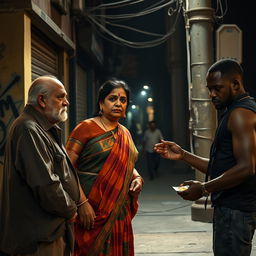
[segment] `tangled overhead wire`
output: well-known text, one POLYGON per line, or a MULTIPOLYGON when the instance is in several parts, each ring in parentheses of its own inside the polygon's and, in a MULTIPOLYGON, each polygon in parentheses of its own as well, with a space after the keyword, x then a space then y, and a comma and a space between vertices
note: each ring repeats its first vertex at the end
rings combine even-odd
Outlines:
POLYGON ((227 0, 224 0, 224 5, 222 4, 222 0, 216 0, 216 6, 215 15, 215 19, 217 23, 221 23, 228 10, 228 7, 227 0))
POLYGON ((177 22, 182 9, 183 0, 162 0, 148 6, 136 12, 132 12, 120 13, 120 8, 124 9, 124 8, 134 6, 146 1, 144 0, 124 0, 120 1, 114 1, 111 3, 101 4, 97 6, 93 7, 87 9, 85 16, 89 22, 93 25, 97 33, 109 41, 119 44, 125 45, 129 47, 136 48, 147 48, 156 46, 161 44, 165 42, 175 31, 177 22), (142 16, 149 15, 162 9, 167 7, 167 14, 170 16, 174 16, 174 21, 171 25, 168 31, 164 34, 147 31, 140 29, 127 25, 121 23, 142 16), (114 32, 114 27, 127 30, 146 35, 151 38, 149 40, 141 41, 136 41, 138 42, 128 40, 120 36, 114 32), (113 9, 119 9, 119 14, 107 14, 107 11, 113 9))
MULTIPOLYGON (((145 6, 146 0, 126 0, 114 1, 113 2, 100 4, 86 9, 85 17, 92 25, 95 29, 95 32, 107 40, 117 44, 125 45, 134 48, 147 48, 156 46, 166 42, 171 35, 175 32, 178 19, 180 16, 181 12, 185 11, 186 0, 162 0, 143 8, 136 12, 128 12, 127 8, 133 7, 139 8, 143 2, 145 6), (130 20, 157 12, 166 7, 168 16, 172 16, 172 22, 169 26, 167 33, 158 33, 137 28, 126 24, 121 24, 130 20), (150 38, 149 40, 137 41, 132 41, 120 36, 116 33, 114 28, 117 28, 145 35, 150 38), (116 14, 112 14, 111 11, 115 9, 116 14)), ((227 11, 227 0, 216 0, 215 20, 220 23, 227 11), (224 9, 223 6, 222 1, 224 1, 224 9)))

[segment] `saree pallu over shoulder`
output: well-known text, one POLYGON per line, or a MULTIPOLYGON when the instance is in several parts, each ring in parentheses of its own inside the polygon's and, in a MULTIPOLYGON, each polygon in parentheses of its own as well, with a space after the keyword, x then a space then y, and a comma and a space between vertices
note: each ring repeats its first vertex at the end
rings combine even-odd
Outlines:
MULTIPOLYGON (((132 179, 134 164, 137 159, 138 153, 135 147, 130 134, 128 130, 121 125, 118 125, 117 137, 111 151, 101 169, 90 191, 88 198, 90 203, 94 209, 96 214, 95 224, 93 229, 88 231, 84 229, 78 224, 76 224, 77 246, 75 254, 80 256, 85 255, 89 256, 108 255, 112 255, 111 246, 114 246, 121 249, 114 256, 130 255, 130 256, 134 255, 133 244, 130 249, 122 249, 121 247, 133 240, 133 236, 131 226, 131 219, 136 213, 138 206, 137 198, 131 198, 129 195, 129 187, 132 179), (119 229, 118 225, 129 226, 125 234, 112 234, 116 231, 112 231, 119 229), (119 238, 114 241, 109 241, 110 237, 114 237, 114 235, 120 235, 124 241, 118 242, 119 238), (121 254, 120 251, 127 251, 121 254)), ((93 144, 93 140, 89 142, 93 144)))
POLYGON ((101 169, 108 156, 112 149, 116 139, 115 138, 115 134, 117 134, 117 128, 112 131, 106 132, 95 137, 89 140, 84 146, 83 150, 82 150, 78 159, 77 164, 78 169, 81 174, 88 172, 93 172, 97 174, 101 169))
POLYGON ((84 127, 77 130, 73 137, 70 137, 68 141, 68 146, 71 150, 75 152, 79 152, 79 156, 76 162, 76 167, 82 189, 87 197, 90 192, 91 188, 95 181, 97 176, 111 151, 116 139, 115 138, 118 129, 117 127, 113 130, 108 132, 104 132, 101 129, 96 136, 89 138, 84 142, 80 140, 79 136, 81 133, 85 133, 89 130, 94 130, 95 126, 97 128, 96 124, 92 123, 94 126, 90 125, 90 124, 84 127))

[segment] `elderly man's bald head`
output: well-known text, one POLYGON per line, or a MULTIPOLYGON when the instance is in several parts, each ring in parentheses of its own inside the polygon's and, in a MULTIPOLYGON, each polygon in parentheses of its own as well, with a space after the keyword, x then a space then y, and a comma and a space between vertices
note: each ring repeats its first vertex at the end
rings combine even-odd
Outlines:
POLYGON ((63 86, 63 85, 56 77, 49 75, 44 75, 46 76, 41 76, 35 79, 32 83, 29 90, 28 95, 28 104, 34 105, 38 105, 38 104, 37 100, 39 95, 43 95, 46 97, 51 93, 54 88, 59 85, 59 86, 63 86))

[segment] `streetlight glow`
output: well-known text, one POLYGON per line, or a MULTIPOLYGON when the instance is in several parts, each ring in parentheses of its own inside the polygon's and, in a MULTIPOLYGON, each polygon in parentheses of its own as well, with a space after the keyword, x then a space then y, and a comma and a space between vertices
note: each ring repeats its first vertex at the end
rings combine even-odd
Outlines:
POLYGON ((142 90, 141 93, 142 96, 145 96, 147 94, 146 91, 142 90))
POLYGON ((149 88, 149 86, 148 85, 144 85, 143 88, 143 89, 148 90, 149 88))
POLYGON ((149 102, 153 102, 153 99, 154 98, 150 97, 146 100, 149 102))

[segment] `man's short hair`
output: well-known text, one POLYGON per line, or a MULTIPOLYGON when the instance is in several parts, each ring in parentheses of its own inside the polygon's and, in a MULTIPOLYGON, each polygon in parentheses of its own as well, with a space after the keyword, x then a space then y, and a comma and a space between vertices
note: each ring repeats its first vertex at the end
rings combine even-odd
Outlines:
POLYGON ((228 58, 224 59, 222 59, 216 62, 208 69, 208 73, 216 72, 220 72, 222 77, 230 77, 234 75, 240 75, 242 79, 243 77, 243 70, 241 66, 236 60, 228 58))

